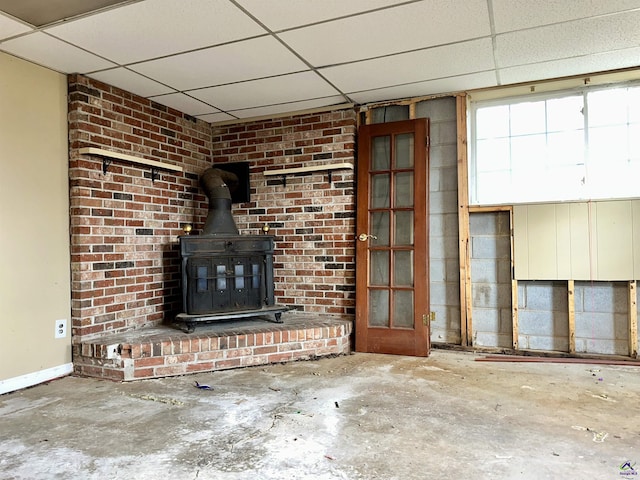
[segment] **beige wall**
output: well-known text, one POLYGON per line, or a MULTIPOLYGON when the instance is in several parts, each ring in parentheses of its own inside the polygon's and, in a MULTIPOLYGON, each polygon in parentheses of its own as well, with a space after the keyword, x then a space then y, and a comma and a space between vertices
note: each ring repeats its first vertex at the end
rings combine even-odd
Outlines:
POLYGON ((640 200, 617 200, 555 204, 520 205, 514 206, 514 248, 515 278, 519 280, 573 280, 628 281, 640 278, 640 200))
POLYGON ((46 380, 43 375, 61 373, 68 368, 71 361, 70 318, 70 280, 67 123, 66 76, 7 55, 0 53, 0 351, 0 393, 46 380), (57 319, 67 319, 67 336, 60 339, 53 338, 57 319))

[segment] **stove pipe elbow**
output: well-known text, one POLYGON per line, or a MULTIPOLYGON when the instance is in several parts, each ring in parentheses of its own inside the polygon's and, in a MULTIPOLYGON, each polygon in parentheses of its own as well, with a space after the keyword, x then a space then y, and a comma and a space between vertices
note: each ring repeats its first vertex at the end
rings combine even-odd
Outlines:
POLYGON ((200 184, 209 200, 209 209, 206 221, 203 230, 204 235, 240 234, 231 213, 231 197, 229 185, 234 189, 238 183, 238 179, 235 174, 219 169, 211 167, 203 172, 200 178, 200 184))

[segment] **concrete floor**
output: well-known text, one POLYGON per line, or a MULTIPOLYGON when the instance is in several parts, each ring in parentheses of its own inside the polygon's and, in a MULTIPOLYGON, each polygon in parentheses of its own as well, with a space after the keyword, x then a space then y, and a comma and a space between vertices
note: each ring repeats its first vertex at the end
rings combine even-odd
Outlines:
POLYGON ((474 354, 435 350, 428 359, 367 354, 127 383, 85 378, 69 377, 0 397, 0 479, 382 479, 559 479, 597 479, 638 478, 629 474, 640 472, 640 367, 573 364, 476 363, 474 354), (194 381, 212 386, 212 391, 194 388, 194 381), (637 463, 636 471, 619 468, 626 462, 637 463))

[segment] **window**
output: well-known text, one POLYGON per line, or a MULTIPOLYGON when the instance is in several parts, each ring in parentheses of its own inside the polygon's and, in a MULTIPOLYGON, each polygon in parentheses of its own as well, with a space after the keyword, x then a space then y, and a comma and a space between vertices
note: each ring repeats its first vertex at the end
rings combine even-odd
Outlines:
POLYGON ((612 88, 594 88, 549 94, 473 103, 471 109, 471 121, 470 204, 502 204, 591 199, 640 197, 640 86, 632 85, 612 88))

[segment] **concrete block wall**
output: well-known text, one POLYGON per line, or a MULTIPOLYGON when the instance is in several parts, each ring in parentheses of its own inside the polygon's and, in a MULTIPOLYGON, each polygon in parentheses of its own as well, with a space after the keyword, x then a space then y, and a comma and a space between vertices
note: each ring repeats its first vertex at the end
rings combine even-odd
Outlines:
POLYGON ((473 345, 480 346, 510 348, 512 344, 510 236, 509 216, 508 212, 470 213, 472 305, 472 313, 473 345))
POLYGON ((233 212, 240 233, 260 234, 263 225, 268 224, 275 239, 274 271, 276 303, 294 307, 305 312, 351 317, 355 314, 355 213, 354 170, 334 170, 331 184, 326 171, 287 176, 285 186, 280 177, 264 177, 263 172, 267 170, 339 163, 355 163, 356 112, 350 109, 232 125, 213 127, 213 158, 215 163, 250 162, 250 203, 234 205, 233 212))
POLYGON ((541 281, 518 281, 518 340, 519 348, 529 350, 556 351, 567 352, 569 347, 568 294, 567 282, 541 281))
POLYGON ((148 325, 158 324, 181 310, 179 262, 177 239, 185 223, 202 223, 207 210, 207 200, 198 190, 198 175, 211 163, 211 136, 210 125, 180 112, 100 82, 78 75, 71 75, 68 82, 69 102, 69 148, 72 308, 72 324, 73 342, 77 344, 84 340, 148 325), (92 146, 182 166, 185 172, 159 171, 159 178, 153 181, 148 167, 115 160, 103 175, 102 158, 78 153, 80 147, 92 146))
POLYGON ((629 345, 628 316, 629 306, 627 282, 575 282, 575 313, 576 335, 576 351, 586 353, 629 355, 629 345))
POLYGON ((430 118, 429 182, 430 250, 430 299, 431 309, 436 315, 435 320, 431 322, 431 342, 461 344, 460 325, 460 306, 458 222, 457 161, 457 135, 456 98, 446 97, 419 102, 416 106, 416 118, 430 118))

